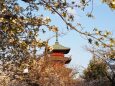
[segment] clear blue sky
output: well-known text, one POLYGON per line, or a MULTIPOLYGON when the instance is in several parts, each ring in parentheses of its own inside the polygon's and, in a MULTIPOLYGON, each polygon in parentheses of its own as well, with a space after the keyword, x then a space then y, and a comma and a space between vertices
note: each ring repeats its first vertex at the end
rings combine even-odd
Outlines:
MULTIPOLYGON (((92 29, 96 27, 102 30, 109 30, 113 32, 114 35, 115 33, 115 11, 113 11, 105 4, 100 3, 100 0, 93 0, 96 1, 94 5, 94 9, 93 13, 95 17, 94 19, 87 18, 84 13, 85 12, 79 12, 79 10, 77 9, 75 10, 77 15, 76 21, 78 21, 83 24, 83 25, 86 29, 88 31, 92 31, 92 29)), ((74 66, 78 66, 79 65, 85 67, 86 67, 89 62, 90 58, 91 60, 91 55, 90 53, 86 51, 84 47, 87 45, 88 45, 87 40, 83 39, 78 33, 74 31, 70 31, 67 35, 64 36, 59 38, 60 43, 66 46, 71 48, 71 50, 69 54, 70 55, 72 55, 72 60, 70 64, 70 65, 74 66)), ((60 18, 54 18, 55 20, 55 24, 59 26, 61 29, 66 28, 62 22, 59 21, 61 20, 57 20, 60 18)), ((51 43, 52 45, 54 41, 52 38, 53 42, 52 40, 51 43)), ((92 8, 87 8, 89 9, 85 11, 87 11, 92 8)), ((115 35, 114 36, 115 38, 115 35)))
MULTIPOLYGON (((94 9, 93 13, 95 17, 94 19, 87 18, 84 13, 84 12, 79 11, 79 9, 75 9, 75 13, 77 14, 76 17, 76 21, 78 21, 83 24, 83 25, 86 29, 87 31, 91 31, 92 29, 96 27, 101 29, 102 30, 109 30, 113 32, 114 35, 115 33, 115 11, 113 11, 105 4, 100 3, 101 0, 93 0, 95 1, 94 4, 94 9)), ((71 55, 72 56, 72 60, 70 64, 72 66, 78 66, 78 65, 80 66, 87 67, 87 63, 88 65, 90 58, 91 60, 91 55, 90 53, 86 51, 84 47, 87 45, 88 45, 87 40, 83 39, 76 31, 71 30, 70 32, 63 36, 59 37, 59 41, 60 43, 61 44, 67 47, 70 47, 71 49, 70 53, 67 55, 71 55)), ((60 18, 56 15, 51 15, 48 11, 44 11, 44 10, 45 9, 41 8, 40 12, 42 15, 42 12, 45 16, 49 16, 52 18, 52 22, 51 24, 53 25, 57 25, 59 28, 62 33, 65 29, 66 31, 66 26, 61 19, 62 18, 60 18)), ((54 33, 50 32, 46 34, 41 34, 40 36, 41 38, 46 39, 50 37, 56 33, 54 33)), ((54 38, 52 39, 51 39, 49 43, 50 45, 54 44, 55 40, 55 38, 54 38)), ((85 10, 86 13, 89 9, 91 9, 90 7, 85 10)))

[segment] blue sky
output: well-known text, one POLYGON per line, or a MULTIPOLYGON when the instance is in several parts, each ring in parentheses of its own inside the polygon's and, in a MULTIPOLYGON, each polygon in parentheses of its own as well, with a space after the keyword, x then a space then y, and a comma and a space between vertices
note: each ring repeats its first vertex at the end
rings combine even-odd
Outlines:
MULTIPOLYGON (((107 5, 100 2, 102 0, 93 0, 95 1, 94 4, 94 9, 93 13, 95 17, 95 18, 92 19, 85 16, 85 13, 89 11, 92 8, 88 7, 85 11, 86 12, 82 12, 78 9, 73 10, 75 11, 76 20, 74 21, 78 21, 87 29, 84 29, 88 31, 92 31, 92 29, 96 27, 97 28, 101 29, 102 30, 108 30, 113 32, 114 35, 115 33, 115 11, 112 11, 107 5)), ((68 65, 73 66, 80 66, 87 67, 87 63, 88 65, 90 58, 91 60, 91 54, 85 50, 85 46, 88 45, 87 40, 86 40, 80 36, 80 34, 73 30, 70 30, 66 35, 59 37, 59 41, 60 43, 61 44, 67 47, 70 47, 71 49, 70 53, 67 55, 71 55, 72 56, 72 60, 70 64, 68 65)), ((43 11, 45 10, 42 8, 41 8, 40 12, 42 15, 42 13, 46 16, 50 16, 52 20, 51 24, 54 25, 58 26, 60 30, 60 32, 68 31, 66 29, 66 25, 63 22, 59 16, 55 15, 50 15, 52 14, 47 11, 43 11)), ((55 35, 55 33, 48 31, 50 33, 42 34, 41 33, 40 37, 45 40, 46 39, 52 36, 53 35, 55 35)), ((55 42, 55 38, 52 38, 49 42, 50 45, 53 45, 55 42)), ((115 35, 114 36, 115 38, 115 35)))
MULTIPOLYGON (((93 15, 94 13, 95 18, 92 19, 85 16, 84 12, 79 11, 79 9, 75 9, 76 14, 76 18, 77 17, 75 21, 79 21, 86 29, 88 31, 92 31, 93 27, 94 29, 95 27, 100 29, 101 30, 108 30, 113 32, 114 35, 115 33, 115 22, 114 24, 115 18, 115 11, 112 11, 107 5, 102 3, 98 0, 95 2, 93 3, 95 3, 94 8, 93 15)), ((64 45, 65 46, 70 47, 71 49, 70 53, 67 55, 71 55, 72 56, 72 60, 70 64, 70 66, 80 66, 87 67, 87 63, 88 65, 90 58, 91 60, 91 55, 90 53, 86 51, 85 46, 88 45, 87 40, 86 40, 80 36, 80 34, 75 31, 71 30, 73 31, 70 31, 67 35, 59 37, 59 40, 60 44, 64 45)), ((60 20, 58 16, 52 16, 52 18, 53 24, 58 25, 58 26, 61 30, 62 31, 63 31, 65 27, 66 28, 65 24, 60 20)), ((54 44, 55 38, 53 39, 51 39, 50 44, 54 44)), ((85 12, 89 11, 90 7, 86 9, 85 12)), ((51 35, 50 33, 49 35, 51 35)))
MULTIPOLYGON (((96 27, 97 28, 101 29, 102 30, 108 30, 112 32, 114 35, 115 33, 115 11, 111 10, 107 5, 100 2, 100 0, 95 0, 97 1, 93 3, 95 3, 94 8, 93 15, 94 13, 95 18, 91 19, 85 16, 84 12, 79 11, 79 9, 77 9, 75 10, 77 15, 75 16, 77 16, 76 21, 78 21, 85 27, 87 31, 92 31, 92 29, 96 27)), ((88 65, 90 58, 91 60, 91 54, 85 50, 85 46, 88 45, 87 40, 86 40, 79 35, 76 31, 70 31, 68 34, 62 37, 59 37, 59 40, 61 44, 71 48, 71 50, 69 54, 70 55, 72 55, 72 60, 70 64, 72 66, 80 66, 87 67, 87 63, 88 65)), ((61 28, 64 28, 63 24, 58 20, 56 20, 56 24, 61 28)), ((84 11, 86 12, 90 9, 92 8, 88 8, 84 11)), ((50 43, 53 44, 54 40, 53 42, 50 43)), ((114 36, 115 38, 115 35, 114 36)))

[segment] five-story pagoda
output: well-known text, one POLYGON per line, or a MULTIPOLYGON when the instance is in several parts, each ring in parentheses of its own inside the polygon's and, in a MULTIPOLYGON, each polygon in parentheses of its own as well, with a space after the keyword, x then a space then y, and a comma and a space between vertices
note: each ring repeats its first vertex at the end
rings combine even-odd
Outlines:
POLYGON ((58 34, 56 31, 56 41, 54 45, 53 44, 53 49, 51 53, 50 54, 49 61, 50 59, 51 64, 53 64, 53 66, 57 67, 61 66, 60 67, 64 65, 64 64, 68 64, 71 60, 71 58, 69 57, 65 57, 64 55, 69 53, 70 49, 70 48, 65 47, 60 44, 59 45, 58 38, 58 34))
POLYGON ((64 55, 69 53, 70 49, 71 48, 68 48, 62 45, 58 42, 58 33, 56 33, 56 41, 54 45, 53 46, 52 45, 53 49, 47 56, 46 64, 44 68, 43 66, 44 71, 42 71, 42 82, 43 80, 45 84, 46 83, 50 81, 51 81, 50 84, 52 83, 54 84, 55 82, 55 85, 51 85, 54 86, 74 86, 73 84, 75 83, 73 79, 72 69, 65 66, 65 64, 68 64, 71 60, 71 58, 69 57, 65 57, 64 55))

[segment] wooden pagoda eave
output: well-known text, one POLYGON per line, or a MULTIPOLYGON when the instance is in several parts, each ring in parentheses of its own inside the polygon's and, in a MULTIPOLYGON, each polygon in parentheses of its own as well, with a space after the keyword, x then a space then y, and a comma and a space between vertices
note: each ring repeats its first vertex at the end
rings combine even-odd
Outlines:
POLYGON ((64 57, 58 57, 60 56, 56 57, 58 56, 53 56, 49 58, 49 61, 61 61, 65 63, 66 64, 68 64, 71 60, 71 58, 70 57, 66 57, 62 58, 64 57))

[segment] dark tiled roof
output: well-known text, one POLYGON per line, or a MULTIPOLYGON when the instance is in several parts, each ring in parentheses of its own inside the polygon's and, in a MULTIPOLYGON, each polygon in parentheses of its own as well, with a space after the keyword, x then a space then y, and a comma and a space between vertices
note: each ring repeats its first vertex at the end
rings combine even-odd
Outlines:
POLYGON ((55 44, 53 46, 53 51, 60 51, 64 53, 65 54, 67 54, 70 50, 70 48, 66 47, 63 46, 58 43, 60 42, 55 42, 55 44))

